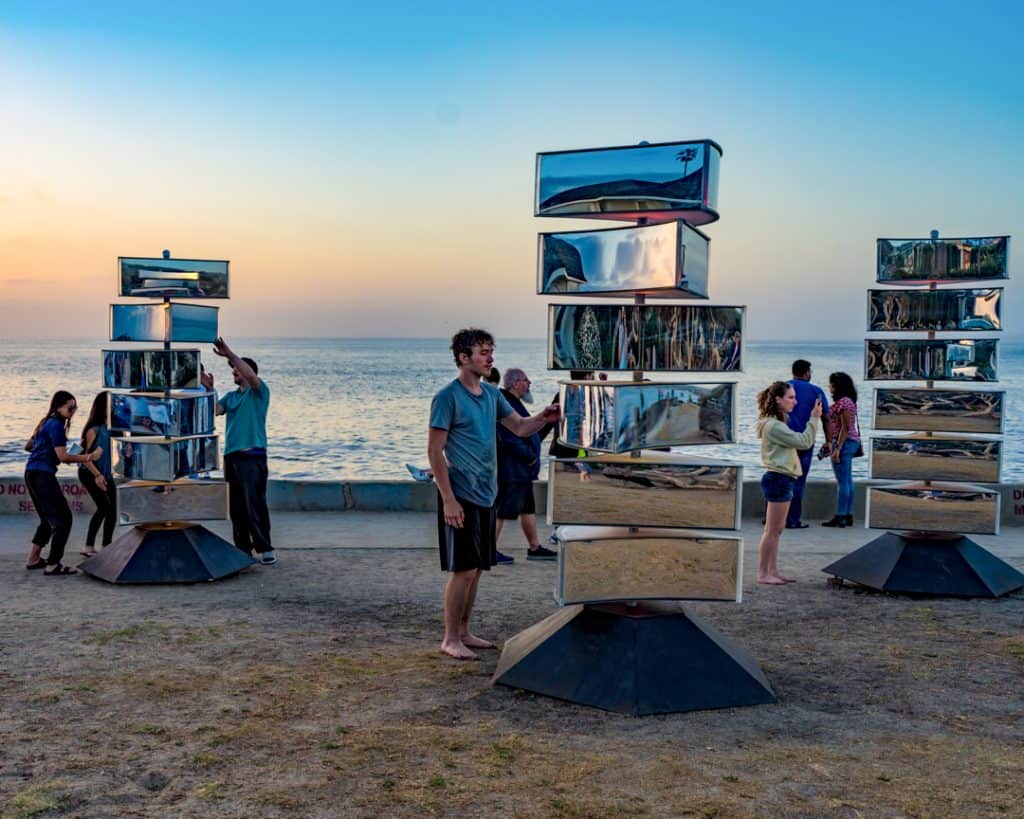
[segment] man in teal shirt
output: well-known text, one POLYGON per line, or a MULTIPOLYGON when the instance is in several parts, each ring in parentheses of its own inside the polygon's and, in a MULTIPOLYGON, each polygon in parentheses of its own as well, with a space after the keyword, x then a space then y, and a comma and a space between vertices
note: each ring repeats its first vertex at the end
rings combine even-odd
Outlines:
MULTIPOLYGON (((228 360, 237 389, 219 397, 216 407, 217 414, 226 414, 224 473, 229 486, 229 509, 236 547, 249 554, 257 551, 261 563, 268 565, 276 562, 270 535, 270 518, 266 498, 268 481, 266 419, 270 396, 269 388, 258 376, 258 367, 254 359, 238 357, 222 338, 217 338, 213 351, 228 360)), ((213 390, 213 375, 204 372, 201 380, 207 389, 213 390)))

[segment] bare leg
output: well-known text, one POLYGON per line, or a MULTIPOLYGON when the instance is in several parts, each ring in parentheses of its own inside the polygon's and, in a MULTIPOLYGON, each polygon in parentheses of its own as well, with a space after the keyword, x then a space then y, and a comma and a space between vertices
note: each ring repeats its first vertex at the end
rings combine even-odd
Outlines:
POLYGON ((781 585, 788 581, 778 576, 777 559, 780 538, 785 524, 785 518, 790 505, 788 501, 783 503, 775 502, 768 502, 767 506, 765 526, 759 545, 759 565, 757 582, 762 584, 781 585))
POLYGON ((489 649, 497 648, 492 642, 476 636, 469 631, 469 621, 475 602, 481 571, 475 570, 475 577, 468 590, 464 611, 460 625, 460 636, 462 644, 468 648, 489 649))
POLYGON ((464 618, 468 622, 468 614, 465 610, 468 599, 479 573, 477 569, 451 573, 445 588, 444 605, 445 632, 441 647, 442 652, 457 659, 466 660, 478 659, 476 654, 469 650, 463 643, 460 636, 464 618))
POLYGON ((501 518, 496 518, 495 533, 495 543, 497 544, 500 538, 501 533, 503 528, 504 520, 501 518))
POLYGON ((524 513, 519 516, 520 525, 527 542, 528 548, 532 550, 539 546, 536 518, 535 514, 531 513, 524 513))

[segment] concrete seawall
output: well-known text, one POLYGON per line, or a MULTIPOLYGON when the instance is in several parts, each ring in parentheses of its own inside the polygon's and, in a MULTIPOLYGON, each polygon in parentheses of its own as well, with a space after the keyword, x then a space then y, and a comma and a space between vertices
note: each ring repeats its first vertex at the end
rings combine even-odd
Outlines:
MULTIPOLYGON (((436 491, 432 484, 401 480, 387 481, 317 481, 271 479, 269 483, 268 500, 271 510, 288 511, 434 511, 436 491)), ((835 512, 835 482, 810 480, 805 494, 804 517, 812 521, 827 518, 835 512)), ((22 477, 12 476, 0 479, 0 514, 35 514, 22 477)), ((1024 484, 1002 484, 1001 523, 1005 526, 1024 526, 1024 484)), ((94 507, 86 491, 74 477, 62 476, 60 480, 73 512, 90 515, 94 507)), ((742 516, 759 518, 764 514, 758 480, 744 480, 742 516)), ((855 483, 855 518, 863 520, 866 487, 876 482, 860 481, 855 483)), ((534 486, 537 507, 543 517, 546 509, 547 483, 539 480, 534 486)))

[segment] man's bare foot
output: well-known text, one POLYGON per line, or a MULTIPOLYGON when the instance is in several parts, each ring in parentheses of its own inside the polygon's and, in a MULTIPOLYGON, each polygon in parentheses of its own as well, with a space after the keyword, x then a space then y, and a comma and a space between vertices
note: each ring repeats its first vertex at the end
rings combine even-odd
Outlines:
POLYGON ((460 642, 442 642, 440 648, 442 653, 459 660, 477 660, 480 658, 460 642))
POLYGON ((783 585, 787 582, 779 577, 771 575, 766 575, 757 577, 757 583, 771 585, 783 585))
POLYGON ((477 636, 467 633, 462 636, 461 641, 463 645, 469 648, 484 649, 495 649, 498 647, 493 643, 477 636))
POLYGON ((789 577, 784 575, 778 574, 777 576, 786 583, 794 583, 798 582, 796 578, 789 577))

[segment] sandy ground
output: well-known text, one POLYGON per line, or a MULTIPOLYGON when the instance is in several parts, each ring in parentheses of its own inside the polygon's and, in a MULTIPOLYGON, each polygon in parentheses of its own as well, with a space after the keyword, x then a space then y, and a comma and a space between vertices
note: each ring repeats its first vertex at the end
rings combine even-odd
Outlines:
MULTIPOLYGON (((490 651, 479 663, 458 663, 439 655, 441 577, 434 549, 400 548, 430 543, 432 515, 344 513, 276 516, 280 563, 209 585, 117 588, 88 578, 48 579, 22 569, 20 548, 32 526, 22 518, 0 519, 0 813, 4 816, 651 816, 1024 816, 1024 593, 992 600, 909 599, 827 586, 820 568, 873 536, 861 529, 786 532, 780 566, 799 577, 797 585, 766 588, 752 583, 757 522, 746 521, 745 601, 691 606, 755 654, 780 698, 775 705, 640 718, 608 713, 488 684, 499 654, 490 651)), ((520 559, 483 578, 478 605, 478 633, 504 640, 551 613, 556 564, 526 562, 511 526, 504 546, 520 559)), ((1024 567, 1024 529, 999 538, 976 538, 1018 568, 1024 567)))

